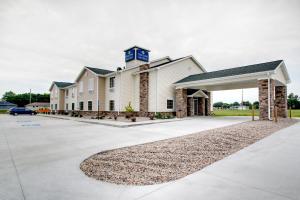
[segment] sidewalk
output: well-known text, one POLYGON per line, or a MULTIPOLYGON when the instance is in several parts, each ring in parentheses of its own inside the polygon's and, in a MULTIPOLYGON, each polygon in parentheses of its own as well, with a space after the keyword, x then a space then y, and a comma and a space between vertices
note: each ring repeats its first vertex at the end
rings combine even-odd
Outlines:
POLYGON ((115 127, 122 128, 138 126, 146 125, 163 123, 179 121, 188 120, 193 118, 183 118, 163 119, 158 119, 145 121, 133 122, 128 121, 128 122, 117 121, 102 119, 99 120, 95 119, 88 119, 84 118, 72 117, 60 115, 50 115, 38 114, 38 116, 53 118, 66 120, 70 120, 87 123, 93 124, 97 124, 102 125, 115 127))

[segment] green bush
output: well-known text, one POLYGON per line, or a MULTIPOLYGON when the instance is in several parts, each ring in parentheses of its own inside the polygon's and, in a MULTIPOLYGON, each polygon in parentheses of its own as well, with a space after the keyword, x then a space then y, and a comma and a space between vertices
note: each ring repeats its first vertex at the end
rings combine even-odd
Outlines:
POLYGON ((127 113, 131 113, 135 111, 134 110, 132 106, 131 107, 131 102, 129 102, 129 103, 126 107, 125 105, 125 110, 127 113))

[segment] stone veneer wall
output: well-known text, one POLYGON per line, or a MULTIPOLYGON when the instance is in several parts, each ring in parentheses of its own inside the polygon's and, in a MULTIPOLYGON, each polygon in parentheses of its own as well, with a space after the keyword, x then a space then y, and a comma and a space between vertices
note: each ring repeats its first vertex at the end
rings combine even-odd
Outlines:
MULTIPOLYGON (((141 115, 147 116, 148 115, 148 111, 149 95, 149 72, 142 72, 144 73, 140 73, 140 91, 139 95, 140 101, 140 109, 141 115)), ((138 68, 140 68, 140 71, 146 70, 150 68, 150 65, 148 64, 144 64, 146 65, 142 65, 138 68)))
MULTIPOLYGON (((270 119, 268 117, 268 79, 264 79, 262 80, 258 80, 259 98, 259 102, 260 114, 259 116, 260 120, 266 120, 270 119)), ((275 81, 272 79, 270 79, 270 110, 271 118, 273 115, 274 99, 275 81)))
POLYGON ((287 87, 285 86, 276 86, 275 89, 275 106, 277 106, 278 110, 277 108, 278 113, 278 117, 281 117, 286 118, 287 116, 287 87))
POLYGON ((205 108, 207 108, 207 112, 205 112, 205 115, 209 116, 210 114, 211 116, 211 93, 207 91, 204 91, 204 93, 209 97, 204 100, 205 102, 205 108))
POLYGON ((205 98, 204 97, 200 97, 198 101, 199 103, 198 107, 199 111, 199 115, 201 116, 205 115, 205 98))
POLYGON ((194 101, 193 103, 194 99, 193 97, 187 97, 187 116, 193 116, 194 114, 194 101))
POLYGON ((187 115, 187 89, 183 89, 179 88, 181 89, 176 89, 176 117, 179 118, 186 117, 187 115))

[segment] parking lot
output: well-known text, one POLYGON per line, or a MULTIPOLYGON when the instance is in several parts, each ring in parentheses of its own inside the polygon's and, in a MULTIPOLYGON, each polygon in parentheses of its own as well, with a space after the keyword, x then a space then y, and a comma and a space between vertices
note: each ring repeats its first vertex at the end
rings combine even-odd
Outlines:
POLYGON ((283 130, 243 150, 196 173, 179 180, 163 184, 147 186, 129 186, 117 185, 94 180, 86 176, 79 168, 80 163, 86 158, 98 152, 105 150, 164 139, 238 123, 248 120, 250 119, 245 117, 237 117, 215 118, 204 117, 168 123, 147 125, 127 128, 119 128, 85 123, 68 120, 55 119, 38 116, 16 116, 0 115, 0 200, 21 199, 39 200, 44 199, 171 199, 198 199, 203 196, 211 195, 212 199, 232 199, 234 192, 239 195, 235 199, 252 199, 256 196, 277 199, 295 199, 300 198, 299 192, 300 188, 300 175, 295 169, 300 165, 299 150, 300 136, 295 133, 300 131, 299 124, 283 130), (281 152, 278 158, 269 150, 270 146, 272 151, 281 152), (244 170, 255 176, 255 180, 244 173, 244 170), (255 186, 255 181, 265 181, 258 186, 255 186), (273 166, 271 171, 261 167, 273 166), (267 177, 258 177, 263 173, 267 177), (276 166, 281 169, 276 172, 276 166), (250 182, 244 182, 250 177, 250 182), (294 145, 283 146, 290 143, 294 145), (272 174, 278 174, 277 178, 272 174))

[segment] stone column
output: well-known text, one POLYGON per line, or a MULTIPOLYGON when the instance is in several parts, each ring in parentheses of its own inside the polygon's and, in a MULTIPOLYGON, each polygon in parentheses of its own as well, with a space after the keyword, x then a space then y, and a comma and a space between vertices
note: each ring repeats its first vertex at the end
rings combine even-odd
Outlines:
POLYGON ((205 94, 209 97, 205 99, 205 110, 207 110, 207 112, 205 112, 205 115, 211 115, 211 93, 207 91, 205 91, 205 94))
POLYGON ((205 113, 205 98, 204 97, 200 97, 199 99, 198 97, 198 101, 199 105, 198 104, 199 113, 200 117, 202 114, 204 117, 205 113))
POLYGON ((194 116, 194 106, 193 97, 187 97, 187 116, 194 116))
POLYGON ((183 89, 179 88, 181 89, 176 89, 176 117, 178 118, 182 118, 187 116, 187 89, 183 89))
POLYGON ((288 112, 287 103, 287 87, 285 86, 276 86, 275 89, 275 106, 277 106, 278 110, 277 108, 278 113, 278 117, 281 117, 286 118, 287 116, 287 110, 288 112))
POLYGON ((269 111, 268 102, 269 96, 268 91, 270 91, 270 114, 271 118, 273 116, 274 98, 275 83, 273 79, 270 79, 270 87, 268 90, 268 79, 264 79, 262 80, 258 80, 259 98, 259 104, 260 114, 259 116, 260 120, 267 120, 269 119, 268 115, 269 111))
MULTIPOLYGON (((141 116, 147 116, 148 111, 149 93, 149 72, 143 72, 141 73, 140 74, 140 92, 139 96, 140 104, 140 110, 141 116)), ((149 64, 145 64, 140 66, 140 71, 146 70, 149 69, 149 64)))

